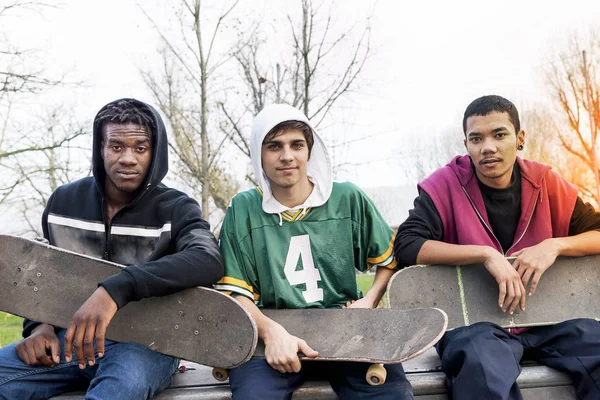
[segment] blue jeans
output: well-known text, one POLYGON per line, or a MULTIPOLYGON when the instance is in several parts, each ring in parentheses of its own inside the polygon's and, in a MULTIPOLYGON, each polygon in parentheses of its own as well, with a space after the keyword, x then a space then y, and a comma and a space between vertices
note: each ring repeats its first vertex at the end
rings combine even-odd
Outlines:
POLYGON ((105 355, 97 360, 94 366, 80 370, 76 359, 67 364, 64 358, 64 336, 67 330, 62 330, 57 333, 61 344, 61 363, 53 367, 38 366, 34 367, 27 365, 18 358, 15 348, 15 343, 0 349, 0 399, 46 399, 74 389, 87 388, 86 399, 147 399, 154 396, 169 385, 173 374, 178 368, 179 360, 153 351, 140 344, 105 341, 105 355))
POLYGON ((386 365, 387 375, 386 382, 380 386, 371 386, 366 380, 366 373, 371 364, 367 363, 349 362, 302 361, 302 370, 298 373, 282 373, 270 367, 265 359, 254 358, 229 372, 230 386, 234 400, 240 399, 247 400, 266 400, 291 399, 293 391, 309 379, 315 379, 328 380, 338 397, 343 400, 373 399, 382 400, 386 399, 409 400, 413 399, 412 388, 405 376, 403 368, 401 364, 386 365))

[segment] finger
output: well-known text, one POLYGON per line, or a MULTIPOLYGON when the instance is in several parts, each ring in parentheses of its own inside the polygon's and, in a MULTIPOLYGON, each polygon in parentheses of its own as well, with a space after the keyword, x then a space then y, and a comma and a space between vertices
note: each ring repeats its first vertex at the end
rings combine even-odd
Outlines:
POLYGON ((521 288, 521 284, 520 280, 519 280, 512 283, 514 291, 515 296, 510 306, 509 313, 512 315, 518 306, 521 300, 522 294, 521 288))
POLYGON ((503 312, 506 312, 507 308, 508 310, 512 304, 515 297, 514 287, 512 283, 511 282, 507 282, 506 287, 507 285, 507 295, 504 302, 503 308, 503 312))
POLYGON ((534 271, 533 269, 529 268, 530 269, 526 269, 521 279, 522 282, 524 287, 526 288, 532 275, 534 271))
POLYGON ((529 295, 533 295, 537 287, 541 277, 542 273, 538 271, 536 271, 533 275, 531 285, 529 291, 529 295))
POLYGON ((39 363, 36 356, 34 346, 32 345, 28 346, 27 346, 26 350, 29 361, 29 365, 34 366, 40 365, 39 364, 39 363))
POLYGON ((105 338, 105 334, 107 326, 107 325, 102 322, 101 322, 97 325, 96 330, 95 339, 98 358, 102 358, 104 354, 105 338))
POLYGON ((80 369, 84 369, 85 365, 84 344, 85 325, 82 324, 77 326, 77 330, 74 335, 73 345, 74 347, 75 353, 80 369))
POLYGON ((507 293, 506 286, 506 282, 503 282, 499 283, 499 295, 498 304, 500 308, 503 308, 505 298, 507 293))
POLYGON ((522 282, 519 282, 519 284, 521 292, 520 307, 522 311, 525 311, 526 304, 527 298, 527 294, 525 285, 522 284, 522 282))
POLYGON ((73 341, 77 325, 73 323, 72 322, 69 326, 65 335, 65 358, 66 362, 71 362, 72 356, 73 341))
POLYGON ((512 264, 513 268, 518 272, 522 275, 523 267, 519 260, 517 258, 512 264))
POLYGON ((36 345, 34 349, 36 358, 38 362, 45 366, 49 367, 54 365, 53 361, 52 360, 48 355, 46 349, 47 349, 47 345, 50 345, 45 340, 41 340, 36 343, 36 345))
POLYGON ((299 340, 299 344, 298 347, 299 351, 303 353, 305 356, 309 358, 313 358, 318 356, 318 352, 313 349, 303 340, 299 340))
POLYGON ((60 363, 60 355, 61 351, 60 346, 60 342, 56 336, 50 343, 51 356, 52 356, 53 361, 56 365, 60 363))
POLYGON ((20 342, 22 343, 18 343, 15 347, 15 350, 19 359, 26 364, 29 365, 29 358, 26 351, 24 349, 23 342, 20 342))
POLYGON ((88 365, 93 366, 95 363, 94 340, 95 338, 97 327, 94 323, 89 323, 87 327, 84 337, 84 352, 86 357, 88 361, 88 365))
POLYGON ((289 372, 293 372, 298 373, 301 369, 301 363, 300 359, 296 356, 294 360, 290 364, 292 371, 289 372))

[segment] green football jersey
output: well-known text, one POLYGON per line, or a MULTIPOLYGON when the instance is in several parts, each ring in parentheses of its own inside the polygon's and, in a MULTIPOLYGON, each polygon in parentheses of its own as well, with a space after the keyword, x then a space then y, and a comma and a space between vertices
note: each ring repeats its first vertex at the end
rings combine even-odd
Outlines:
POLYGON ((348 300, 355 300, 363 296, 356 283, 356 270, 365 271, 374 266, 380 266, 392 269, 397 265, 392 253, 395 234, 383 219, 369 198, 357 187, 350 183, 334 183, 330 198, 324 205, 280 214, 268 214, 262 211, 262 194, 258 188, 239 193, 233 198, 221 229, 219 242, 225 268, 225 276, 214 286, 220 290, 245 296, 255 301, 259 308, 273 309, 318 307, 323 308, 343 307, 348 300))

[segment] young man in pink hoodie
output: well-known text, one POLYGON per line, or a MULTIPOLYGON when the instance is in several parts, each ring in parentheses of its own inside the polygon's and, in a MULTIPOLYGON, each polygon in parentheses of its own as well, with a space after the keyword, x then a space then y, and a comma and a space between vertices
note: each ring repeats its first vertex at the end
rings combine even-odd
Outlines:
MULTIPOLYGON (((419 184, 419 194, 407 219, 399 228, 394 246, 394 253, 400 266, 419 264, 463 264, 482 263, 499 284, 499 308, 512 314, 518 306, 525 309, 527 295, 533 295, 543 273, 553 264, 557 256, 581 256, 600 253, 600 216, 589 203, 585 203, 577 196, 577 188, 554 172, 549 166, 517 157, 517 151, 524 149, 526 133, 521 129, 518 112, 513 103, 499 96, 484 96, 473 101, 466 109, 463 120, 464 142, 468 155, 455 157, 449 164, 435 172, 419 184), (516 260, 511 266, 505 256, 515 256, 516 260)), ((520 372, 519 361, 525 357, 569 373, 573 378, 579 399, 600 399, 600 323, 590 319, 577 319, 550 326, 506 331, 493 323, 480 323, 456 329, 446 334, 437 347, 453 399, 522 399, 516 380, 520 372)))

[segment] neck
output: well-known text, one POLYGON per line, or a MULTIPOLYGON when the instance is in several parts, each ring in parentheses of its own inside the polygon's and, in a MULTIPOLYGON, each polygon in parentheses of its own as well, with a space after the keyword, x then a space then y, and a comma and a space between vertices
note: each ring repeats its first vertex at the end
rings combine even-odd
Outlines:
POLYGON ((513 170, 514 172, 514 166, 504 174, 498 177, 494 178, 490 178, 483 176, 477 171, 476 172, 478 179, 485 185, 492 188, 497 189, 503 189, 507 188, 511 185, 513 170))
POLYGON ((135 199, 136 192, 124 192, 117 189, 112 183, 109 178, 106 178, 104 188, 104 194, 107 205, 112 208, 116 208, 120 209, 130 203, 135 199))
POLYGON ((307 177, 305 179, 290 187, 283 187, 271 184, 272 194, 277 201, 288 208, 293 208, 302 204, 305 202, 312 192, 314 185, 307 177))

